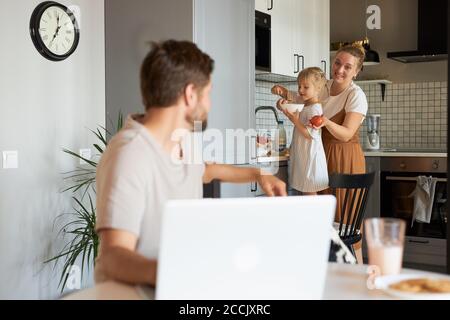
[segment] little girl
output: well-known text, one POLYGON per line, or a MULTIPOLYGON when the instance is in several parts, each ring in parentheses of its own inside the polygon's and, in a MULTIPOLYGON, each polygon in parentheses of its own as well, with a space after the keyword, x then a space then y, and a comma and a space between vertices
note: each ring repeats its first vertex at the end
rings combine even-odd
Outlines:
POLYGON ((292 141, 290 148, 290 169, 289 182, 291 187, 306 195, 315 195, 317 192, 328 188, 328 172, 326 159, 321 137, 321 129, 316 129, 317 124, 311 125, 311 119, 315 116, 322 116, 323 113, 321 104, 319 102, 319 94, 326 82, 325 76, 321 69, 316 67, 311 67, 303 70, 298 77, 298 92, 305 104, 303 110, 299 113, 292 113, 287 110, 282 108, 281 110, 295 126, 292 141))

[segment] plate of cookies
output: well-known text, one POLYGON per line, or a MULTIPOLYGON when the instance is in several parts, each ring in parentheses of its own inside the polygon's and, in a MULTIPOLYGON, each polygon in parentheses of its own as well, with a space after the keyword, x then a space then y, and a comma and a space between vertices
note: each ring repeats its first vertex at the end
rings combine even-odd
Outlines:
POLYGON ((436 300, 450 300, 450 277, 436 275, 430 276, 426 274, 402 274, 400 275, 389 275, 377 277, 375 280, 375 285, 377 289, 381 289, 391 296, 403 299, 436 300))

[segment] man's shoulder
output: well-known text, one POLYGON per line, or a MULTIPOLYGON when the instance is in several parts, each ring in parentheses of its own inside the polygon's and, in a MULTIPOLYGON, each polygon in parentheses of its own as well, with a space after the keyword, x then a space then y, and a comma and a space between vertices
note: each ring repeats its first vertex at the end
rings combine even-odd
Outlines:
POLYGON ((133 128, 124 128, 118 132, 109 142, 106 149, 102 155, 99 165, 101 167, 108 165, 112 165, 121 167, 138 168, 140 163, 146 162, 143 160, 148 149, 145 142, 139 131, 133 128))

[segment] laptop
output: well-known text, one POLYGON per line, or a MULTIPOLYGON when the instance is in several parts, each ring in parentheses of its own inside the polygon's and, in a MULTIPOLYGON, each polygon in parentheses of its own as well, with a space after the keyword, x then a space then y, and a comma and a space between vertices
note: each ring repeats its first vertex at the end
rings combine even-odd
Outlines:
POLYGON ((265 299, 319 299, 323 296, 330 246, 330 228, 334 216, 336 203, 334 196, 325 195, 321 196, 262 197, 254 198, 179 200, 169 201, 165 207, 162 220, 161 239, 157 273, 156 299, 191 300, 223 300, 233 299, 242 300, 265 299))

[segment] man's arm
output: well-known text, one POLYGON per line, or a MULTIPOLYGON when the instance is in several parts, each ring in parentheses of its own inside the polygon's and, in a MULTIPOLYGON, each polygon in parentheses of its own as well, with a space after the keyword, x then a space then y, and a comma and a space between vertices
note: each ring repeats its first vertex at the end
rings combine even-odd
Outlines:
POLYGON ((100 243, 100 248, 98 257, 96 261, 96 270, 108 278, 132 284, 146 284, 154 287, 156 283, 156 275, 157 263, 155 259, 149 259, 139 254, 135 251, 137 242, 137 237, 133 234, 127 231, 112 229, 104 229, 99 231, 100 243))
POLYGON ((215 179, 225 182, 238 183, 254 182, 254 181, 258 182, 261 187, 268 196, 287 196, 286 185, 283 181, 272 175, 257 168, 239 168, 231 165, 219 164, 205 164, 205 171, 203 177, 203 182, 208 183, 215 179))

